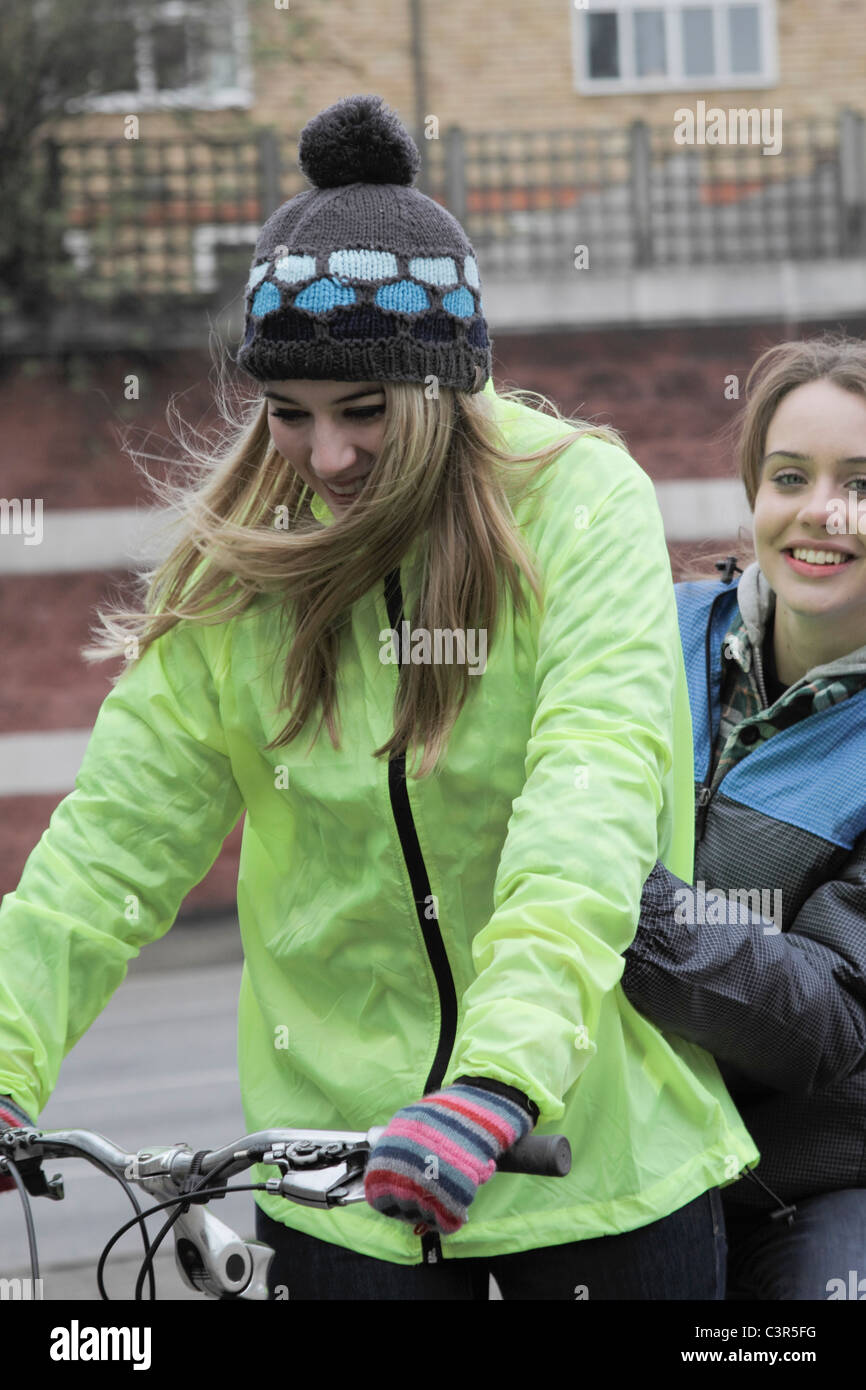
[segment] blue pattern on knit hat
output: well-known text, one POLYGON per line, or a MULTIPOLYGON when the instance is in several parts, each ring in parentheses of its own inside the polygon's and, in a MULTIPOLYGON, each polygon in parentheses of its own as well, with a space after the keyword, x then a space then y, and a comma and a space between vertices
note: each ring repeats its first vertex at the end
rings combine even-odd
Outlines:
POLYGON ((287 307, 281 313, 264 319, 258 332, 263 340, 278 342, 289 341, 315 341, 316 336, 315 321, 311 316, 287 307))
POLYGON ((311 255, 295 255, 287 254, 276 261, 274 268, 275 277, 286 283, 296 282, 313 277, 316 273, 316 258, 311 255))
POLYGON ((390 317, 371 305, 364 304, 352 309, 337 311, 329 321, 328 328, 331 337, 338 340, 353 339, 357 340, 384 339, 394 336, 397 330, 395 322, 390 317))
POLYGON ((265 282, 258 290, 251 306, 251 316, 260 317, 280 307, 281 299, 279 289, 270 282, 265 282))
POLYGON ((464 277, 468 284, 477 289, 480 285, 479 274, 476 260, 472 256, 467 256, 464 262, 464 277))
POLYGON ((429 342, 453 342, 455 338, 456 328, 453 318, 442 312, 430 314, 416 320, 413 325, 413 336, 420 341, 429 342))
POLYGON ((268 262, 264 262, 252 268, 246 287, 247 292, 251 292, 259 283, 268 272, 268 262))
POLYGON ((390 252, 367 249, 339 249, 330 254, 328 265, 329 272, 333 275, 366 280, 382 280, 394 277, 398 274, 398 265, 396 256, 390 252))
POLYGON ((489 339, 484 319, 480 318, 472 325, 467 334, 467 342, 471 345, 483 349, 488 346, 489 339))
POLYGON ((395 283, 383 286, 376 292, 375 303, 382 308, 410 313, 421 312, 430 306, 429 296, 421 286, 410 280, 403 280, 395 283))
POLYGON ((442 301, 443 307, 447 311, 459 317, 471 317, 475 312, 475 302, 471 293, 466 288, 463 287, 444 296, 442 301))
POLYGON ((306 287, 295 299, 295 307, 318 313, 323 313, 338 305, 350 304, 356 301, 356 295, 353 288, 341 285, 338 281, 327 279, 319 279, 306 287))
POLYGON ((417 279, 441 286, 460 283, 455 260, 450 257, 415 257, 410 259, 408 268, 409 274, 417 279))

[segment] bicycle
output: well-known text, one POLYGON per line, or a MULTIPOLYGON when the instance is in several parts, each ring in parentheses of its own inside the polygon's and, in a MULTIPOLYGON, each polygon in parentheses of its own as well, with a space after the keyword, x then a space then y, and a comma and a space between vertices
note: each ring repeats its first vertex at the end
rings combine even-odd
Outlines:
MULTIPOLYGON (((207 1210, 207 1202, 231 1192, 265 1190, 300 1204, 324 1209, 364 1201, 364 1173, 368 1158, 385 1127, 374 1127, 365 1132, 274 1129, 255 1132, 217 1150, 193 1152, 189 1145, 153 1146, 130 1155, 104 1136, 89 1130, 43 1131, 31 1126, 0 1130, 0 1176, 12 1175, 24 1207, 33 1283, 38 1288, 39 1268, 30 1196, 64 1199, 63 1179, 59 1174, 47 1180, 41 1168, 46 1158, 82 1157, 121 1183, 137 1214, 116 1231, 100 1254, 96 1277, 101 1298, 110 1301, 103 1282, 103 1270, 112 1247, 136 1223, 141 1227, 145 1254, 135 1287, 134 1301, 141 1301, 145 1278, 149 1280, 150 1300, 156 1300, 153 1259, 167 1233, 174 1230, 176 1267, 188 1287, 212 1299, 268 1300, 267 1278, 274 1252, 271 1247, 241 1237, 207 1210), (239 1173, 259 1162, 279 1168, 280 1176, 260 1183, 230 1187, 214 1180, 239 1173), (145 1223, 147 1216, 177 1206, 151 1244, 145 1223), (143 1212, 131 1184, 162 1200, 143 1212)), ((571 1169, 571 1150, 565 1135, 540 1136, 529 1134, 501 1156, 496 1170, 542 1176, 565 1176, 571 1169)))

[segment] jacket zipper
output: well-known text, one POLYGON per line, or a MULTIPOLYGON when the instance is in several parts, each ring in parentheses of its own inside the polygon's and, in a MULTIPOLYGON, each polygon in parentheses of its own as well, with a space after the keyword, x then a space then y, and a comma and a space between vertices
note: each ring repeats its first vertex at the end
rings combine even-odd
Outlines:
MULTIPOLYGON (((440 1011, 440 1030, 437 1048, 424 1089, 424 1095, 434 1091, 441 1085, 456 1038, 458 1012, 456 988, 436 916, 429 918, 425 912, 432 897, 429 879, 417 835, 406 783, 406 756, 405 752, 390 756, 388 768, 389 790, 392 810, 412 888, 416 911, 424 942, 437 987, 440 1011)), ((402 634, 403 606, 399 567, 387 575, 385 581, 385 597, 391 629, 402 634)), ((438 1233, 428 1231, 421 1238, 423 1264, 441 1263, 441 1245, 438 1233)))
POLYGON ((697 819, 696 842, 700 843, 703 837, 711 796, 711 790, 713 759, 713 730, 712 707, 711 662, 711 637, 715 607, 723 595, 719 594, 712 602, 705 634, 705 659, 706 693, 709 761, 703 782, 698 790, 697 799, 697 819))
MULTIPOLYGON (((703 837, 711 796, 713 756, 713 735, 711 689, 711 647, 710 642, 715 606, 724 595, 720 594, 713 601, 711 607, 705 635, 705 655, 708 735, 710 752, 708 768, 704 780, 697 793, 697 812, 696 843, 700 843, 703 837)), ((756 680, 763 708, 767 708, 767 694, 764 684, 760 648, 754 650, 756 680)))

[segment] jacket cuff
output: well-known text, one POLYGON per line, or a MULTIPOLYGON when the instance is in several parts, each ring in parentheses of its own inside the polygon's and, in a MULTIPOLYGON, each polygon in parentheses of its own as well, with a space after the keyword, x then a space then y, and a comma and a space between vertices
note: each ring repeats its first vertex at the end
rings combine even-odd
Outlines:
POLYGON ((540 1112, 538 1106, 521 1091, 492 1078, 483 1078, 460 1076, 452 1084, 460 1084, 473 1086, 501 1096, 519 1105, 530 1116, 533 1126, 537 1123, 540 1112))
POLYGON ((22 1127, 35 1128, 34 1121, 8 1096, 4 1095, 0 1097, 0 1120, 4 1111, 15 1120, 17 1120, 22 1127))
POLYGON ((638 925, 635 937, 625 953, 632 958, 641 956, 649 948, 658 947, 669 954, 674 936, 683 943, 691 942, 692 934, 678 929, 687 925, 690 915, 693 922, 695 915, 687 910, 684 918, 678 919, 677 910, 684 902, 694 907, 696 889, 673 874, 658 860, 645 882, 642 892, 638 925))

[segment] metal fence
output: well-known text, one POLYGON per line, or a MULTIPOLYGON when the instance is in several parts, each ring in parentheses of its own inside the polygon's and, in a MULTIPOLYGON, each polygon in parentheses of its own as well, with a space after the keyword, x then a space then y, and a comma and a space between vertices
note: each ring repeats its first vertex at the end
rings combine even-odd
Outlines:
POLYGON ((483 273, 560 275, 572 267, 578 247, 585 247, 591 267, 614 270, 665 265, 734 264, 855 256, 866 253, 866 145, 863 116, 847 110, 837 119, 786 124, 779 154, 764 154, 761 143, 676 145, 671 127, 650 127, 641 120, 619 130, 494 133, 448 132, 446 147, 430 161, 432 189, 463 223, 478 252, 483 273))
MULTIPOLYGON (((615 270, 677 265, 774 262, 780 259, 843 258, 866 254, 866 142, 863 115, 845 110, 836 120, 787 122, 780 152, 766 155, 760 143, 677 145, 671 127, 651 127, 640 121, 622 129, 475 131, 452 128, 436 140, 418 139, 424 162, 418 183, 462 222, 479 255, 482 276, 555 276, 569 272, 582 246, 591 268, 615 270)), ((262 129, 255 137, 184 140, 84 140, 44 146, 53 168, 67 262, 66 295, 108 307, 122 300, 156 298, 210 305, 236 294, 245 277, 257 228, 278 204, 308 185, 296 166, 297 138, 262 129)))

